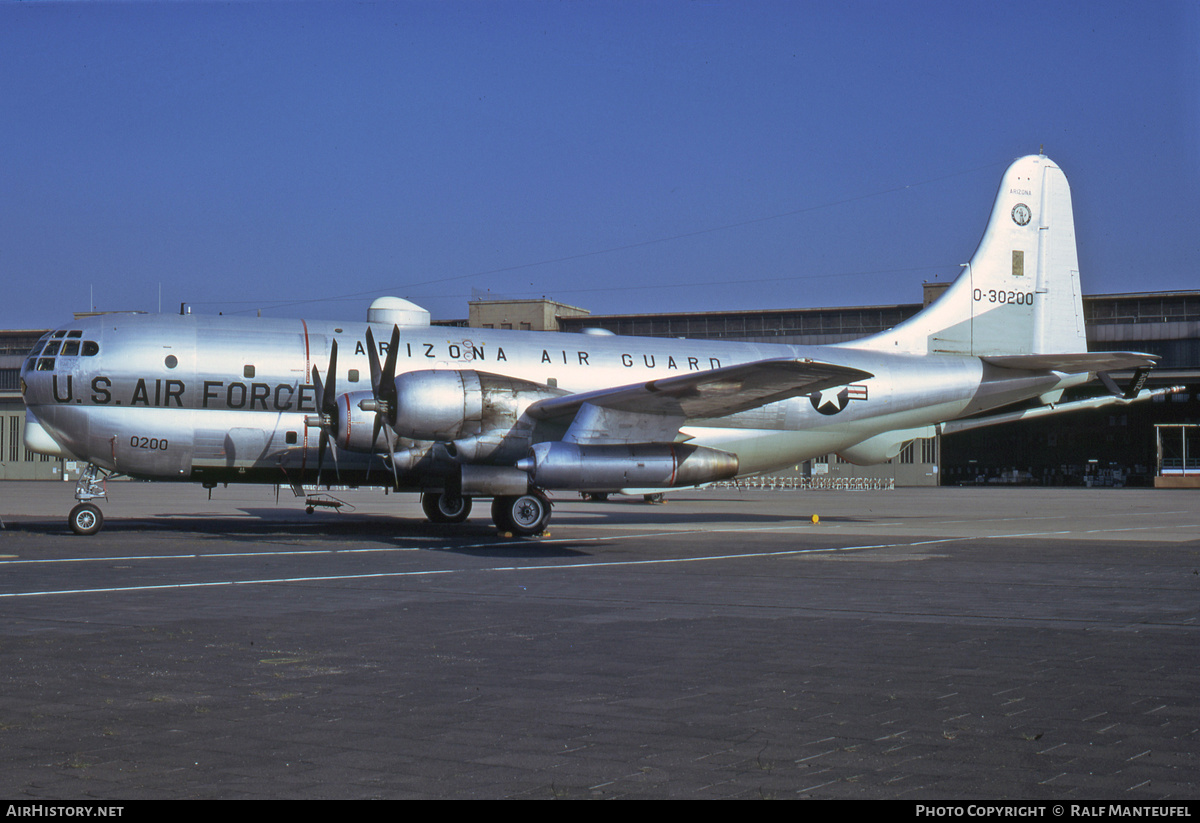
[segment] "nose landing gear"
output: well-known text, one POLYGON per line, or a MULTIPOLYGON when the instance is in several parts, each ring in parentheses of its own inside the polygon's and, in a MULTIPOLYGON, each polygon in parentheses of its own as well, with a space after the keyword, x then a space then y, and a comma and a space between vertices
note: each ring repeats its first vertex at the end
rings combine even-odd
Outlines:
POLYGON ((80 503, 71 510, 68 518, 71 529, 76 534, 86 536, 99 532, 103 525, 103 515, 99 507, 91 503, 80 503))
POLYGON ((105 484, 110 474, 94 464, 89 464, 81 474, 76 484, 75 497, 79 502, 71 511, 68 517, 69 526, 74 533, 86 536, 95 534, 102 529, 104 518, 100 508, 90 501, 98 499, 106 499, 106 491, 105 484))

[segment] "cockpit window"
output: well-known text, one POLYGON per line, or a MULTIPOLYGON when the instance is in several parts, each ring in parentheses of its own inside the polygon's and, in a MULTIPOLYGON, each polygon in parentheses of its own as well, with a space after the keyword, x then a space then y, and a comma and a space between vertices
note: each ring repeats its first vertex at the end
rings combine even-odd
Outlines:
POLYGON ((99 355, 100 348, 97 342, 83 339, 84 330, 80 329, 49 331, 32 348, 25 363, 26 370, 53 371, 56 366, 56 357, 75 357, 82 356, 89 357, 99 355))

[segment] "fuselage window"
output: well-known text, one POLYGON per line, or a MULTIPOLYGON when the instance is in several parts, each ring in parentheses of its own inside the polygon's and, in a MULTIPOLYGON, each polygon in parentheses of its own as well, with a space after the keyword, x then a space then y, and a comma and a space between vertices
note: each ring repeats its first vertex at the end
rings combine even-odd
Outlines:
POLYGON ((255 367, 252 365, 246 365, 244 368, 244 378, 251 378, 255 377, 255 367))
POLYGON ((356 383, 359 382, 360 376, 359 370, 355 369, 350 369, 348 373, 348 382, 356 383))
POLYGON ((93 341, 84 341, 82 347, 82 356, 96 356, 99 352, 99 344, 93 341))

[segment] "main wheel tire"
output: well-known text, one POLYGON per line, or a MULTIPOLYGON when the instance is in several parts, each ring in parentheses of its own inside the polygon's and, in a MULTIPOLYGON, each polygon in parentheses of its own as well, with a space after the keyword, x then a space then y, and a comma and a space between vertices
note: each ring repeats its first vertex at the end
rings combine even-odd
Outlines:
POLYGON ((460 495, 454 496, 443 493, 428 492, 423 494, 421 500, 424 513, 431 522, 438 523, 461 523, 469 517, 472 507, 472 498, 460 495))
POLYGON ((73 532, 79 535, 93 535, 101 530, 104 520, 101 510, 92 503, 80 503, 73 508, 69 515, 69 524, 73 532))
POLYGON ((521 536, 532 536, 543 532, 549 520, 551 511, 550 503, 540 496, 532 494, 516 496, 507 496, 494 498, 492 506, 492 518, 499 531, 508 531, 521 536))

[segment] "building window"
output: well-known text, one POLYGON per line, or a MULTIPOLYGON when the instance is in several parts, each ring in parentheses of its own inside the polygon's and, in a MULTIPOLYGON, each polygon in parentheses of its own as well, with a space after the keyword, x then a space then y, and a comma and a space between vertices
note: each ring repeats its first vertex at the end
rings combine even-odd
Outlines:
POLYGON ((20 430, 20 418, 15 415, 10 417, 9 440, 9 458, 10 462, 18 462, 19 456, 20 430))
POLYGON ((937 464, 937 438, 926 438, 921 440, 921 449, 922 455, 921 462, 927 464, 937 464))

